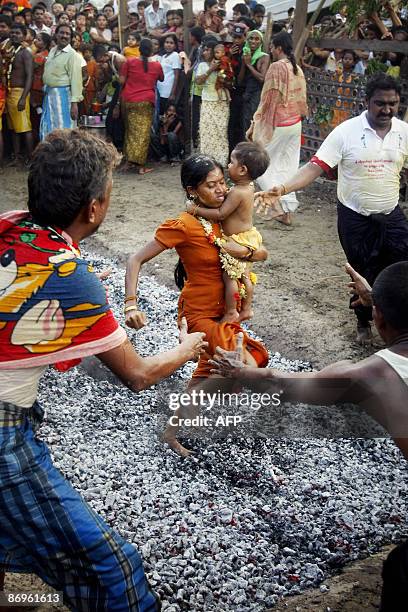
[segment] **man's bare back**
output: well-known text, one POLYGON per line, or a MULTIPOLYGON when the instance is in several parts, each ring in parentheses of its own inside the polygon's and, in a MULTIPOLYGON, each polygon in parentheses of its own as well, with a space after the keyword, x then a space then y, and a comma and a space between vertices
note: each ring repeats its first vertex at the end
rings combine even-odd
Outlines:
POLYGON ((13 62, 11 74, 10 85, 13 88, 24 88, 26 83, 26 68, 27 62, 32 62, 32 57, 30 52, 25 48, 21 48, 17 53, 15 57, 13 62))

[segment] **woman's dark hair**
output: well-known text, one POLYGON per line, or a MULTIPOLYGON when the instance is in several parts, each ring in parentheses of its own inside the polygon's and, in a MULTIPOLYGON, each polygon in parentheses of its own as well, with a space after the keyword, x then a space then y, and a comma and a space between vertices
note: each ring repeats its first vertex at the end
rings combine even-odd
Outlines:
POLYGON ((237 3, 239 4, 235 4, 232 9, 234 13, 235 12, 240 13, 241 16, 245 16, 249 17, 250 12, 248 6, 244 3, 237 3))
POLYGON ((118 164, 120 157, 113 145, 79 129, 71 130, 54 130, 36 148, 31 159, 28 181, 28 208, 35 221, 42 225, 50 225, 65 229, 76 219, 83 208, 89 205, 92 200, 101 198, 105 195, 111 170, 118 164))
POLYGON ((205 0, 204 5, 204 11, 206 11, 213 7, 214 5, 218 4, 218 0, 205 0))
POLYGON ((381 72, 377 72, 372 78, 370 78, 366 85, 366 96, 369 101, 372 98, 376 91, 380 90, 385 91, 395 90, 395 91, 399 97, 401 93, 401 85, 397 80, 390 76, 381 72))
POLYGON ((162 36, 163 49, 164 48, 164 44, 166 40, 166 39, 171 38, 173 41, 175 46, 175 50, 179 49, 178 48, 178 40, 177 36, 173 33, 167 33, 162 36))
POLYGON ((45 32, 39 32, 36 36, 42 40, 44 44, 46 49, 48 50, 50 49, 51 41, 52 40, 50 35, 45 32))
POLYGON ((139 48, 143 64, 144 72, 147 73, 148 71, 148 59, 152 54, 152 44, 151 40, 147 38, 143 38, 140 43, 139 48))
POLYGON ((298 69, 295 57, 293 51, 293 43, 291 35, 284 31, 280 32, 272 38, 272 42, 275 48, 280 47, 290 61, 292 65, 294 74, 297 75, 298 73, 298 69))
POLYGON ((209 156, 201 154, 194 154, 183 161, 180 173, 181 183, 188 196, 188 187, 195 189, 205 180, 209 172, 217 168, 221 169, 223 172, 223 168, 221 164, 213 158, 209 156))
MULTIPOLYGON (((190 197, 188 191, 188 187, 195 189, 205 180, 209 172, 217 168, 218 168, 223 172, 224 169, 220 163, 211 157, 200 154, 194 154, 183 161, 180 174, 182 187, 186 191, 187 197, 190 197)), ((180 290, 183 289, 187 276, 182 261, 179 259, 174 272, 174 277, 176 285, 180 290)))
POLYGON ((189 31, 191 36, 192 36, 196 39, 199 44, 201 43, 203 38, 205 35, 205 29, 200 26, 193 26, 189 31))

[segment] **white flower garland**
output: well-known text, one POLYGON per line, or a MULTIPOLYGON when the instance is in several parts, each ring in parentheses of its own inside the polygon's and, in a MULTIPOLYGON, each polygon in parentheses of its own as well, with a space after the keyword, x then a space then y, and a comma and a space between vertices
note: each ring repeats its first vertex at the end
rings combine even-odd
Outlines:
MULTIPOLYGON (((216 236, 211 222, 201 217, 197 217, 203 228, 207 238, 211 244, 215 244, 219 249, 219 256, 222 267, 231 279, 236 280, 240 280, 246 270, 246 262, 237 259, 224 251, 223 248, 225 240, 216 236)), ((244 286, 240 291, 240 297, 246 297, 242 293, 242 289, 245 294, 244 286)))

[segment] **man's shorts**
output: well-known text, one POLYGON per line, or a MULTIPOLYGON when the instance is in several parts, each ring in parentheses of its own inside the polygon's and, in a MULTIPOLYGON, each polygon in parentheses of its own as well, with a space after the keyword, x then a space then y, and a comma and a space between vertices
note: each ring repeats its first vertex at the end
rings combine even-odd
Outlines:
POLYGON ((30 118, 30 96, 27 94, 24 111, 18 111, 18 103, 23 93, 23 88, 10 88, 7 94, 6 103, 7 120, 9 129, 10 129, 17 133, 21 133, 30 132, 32 129, 30 118))

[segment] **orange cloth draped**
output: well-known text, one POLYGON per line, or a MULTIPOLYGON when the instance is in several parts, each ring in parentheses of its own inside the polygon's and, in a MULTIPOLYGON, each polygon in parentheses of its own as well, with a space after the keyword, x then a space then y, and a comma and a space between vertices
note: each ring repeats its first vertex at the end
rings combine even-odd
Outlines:
POLYGON ((89 115, 91 111, 91 105, 95 98, 97 89, 97 80, 98 66, 97 62, 93 58, 87 62, 87 72, 88 78, 84 90, 84 98, 83 103, 85 110, 85 114, 89 115))
MULTIPOLYGON (((209 377, 211 368, 207 361, 213 356, 217 345, 227 350, 235 350, 235 336, 240 332, 244 332, 244 346, 256 361, 259 367, 265 367, 268 362, 268 353, 265 347, 258 341, 251 339, 239 324, 218 321, 223 317, 225 308, 224 295, 225 290, 223 281, 218 248, 208 242, 202 226, 198 219, 187 213, 182 213, 178 218, 165 221, 156 231, 155 239, 167 248, 175 248, 183 263, 188 277, 179 299, 179 308, 178 312, 179 320, 184 316, 187 320, 189 332, 205 332, 206 340, 209 344, 208 351, 201 357, 193 377, 209 377)), ((219 225, 213 224, 215 234, 220 237, 221 233, 219 225)))
POLYGON ((294 74, 291 62, 287 59, 282 59, 271 64, 267 72, 262 90, 260 104, 254 116, 254 125, 253 140, 259 142, 265 146, 272 140, 274 128, 293 125, 301 120, 302 116, 306 116, 308 112, 306 90, 306 83, 304 75, 299 65, 297 75, 294 74))

